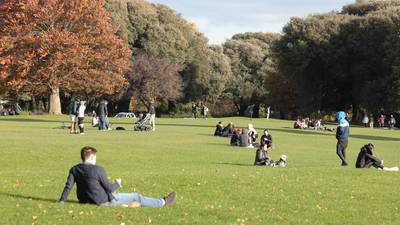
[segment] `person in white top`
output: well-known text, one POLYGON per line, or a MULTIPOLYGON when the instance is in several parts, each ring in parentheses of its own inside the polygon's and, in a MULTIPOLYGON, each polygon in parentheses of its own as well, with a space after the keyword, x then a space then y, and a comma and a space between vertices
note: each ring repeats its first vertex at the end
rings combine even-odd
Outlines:
POLYGON ((80 134, 84 134, 84 119, 86 107, 86 102, 84 101, 80 101, 79 107, 78 110, 78 125, 80 134))
POLYGON ((254 128, 253 124, 248 124, 248 133, 250 145, 251 145, 256 142, 256 140, 258 136, 258 135, 255 129, 254 128))

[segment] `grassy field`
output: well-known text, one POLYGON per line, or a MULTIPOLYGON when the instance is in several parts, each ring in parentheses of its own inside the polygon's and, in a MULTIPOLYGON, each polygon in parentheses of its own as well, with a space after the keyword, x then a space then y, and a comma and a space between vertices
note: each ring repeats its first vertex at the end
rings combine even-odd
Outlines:
MULTIPOLYGON (((123 126, 129 130, 101 132, 89 127, 85 135, 70 135, 67 130, 57 129, 68 117, 24 116, 24 117, 0 117, 0 188, 0 224, 151 224, 170 225, 187 224, 195 225, 264 224, 339 224, 360 224, 377 225, 400 224, 399 195, 400 173, 379 171, 374 169, 354 169, 354 163, 361 145, 371 142, 376 145, 376 153, 389 166, 398 166, 400 162, 400 131, 360 128, 352 127, 348 150, 348 156, 351 166, 343 168, 335 153, 335 133, 297 130, 290 129, 292 122, 288 121, 257 119, 253 121, 258 131, 268 126, 273 136, 276 148, 270 155, 277 160, 282 152, 288 155, 288 168, 253 167, 255 149, 243 149, 229 146, 229 140, 212 136, 217 119, 202 120, 158 119, 157 132, 143 133, 133 131, 129 119, 112 120, 116 126, 123 126), (65 204, 57 203, 63 188, 69 168, 80 162, 79 149, 90 144, 98 149, 97 163, 105 168, 111 180, 121 176, 124 185, 118 192, 139 192, 147 196, 161 197, 173 190, 178 191, 178 199, 172 206, 163 208, 138 208, 102 207, 76 204, 75 187, 65 204)), ((232 121, 239 126, 245 126, 250 120, 243 118, 224 118, 225 122, 232 121)))

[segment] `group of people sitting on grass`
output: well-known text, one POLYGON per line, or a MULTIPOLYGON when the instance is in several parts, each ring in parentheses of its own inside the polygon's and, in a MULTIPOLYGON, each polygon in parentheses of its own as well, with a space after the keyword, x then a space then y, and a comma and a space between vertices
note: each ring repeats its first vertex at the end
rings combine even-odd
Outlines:
POLYGON ((302 119, 300 118, 299 118, 294 122, 293 127, 295 129, 309 129, 320 130, 331 131, 331 132, 336 130, 333 128, 329 128, 325 126, 323 126, 322 121, 321 119, 311 119, 308 117, 302 119))
MULTIPOLYGON (((252 148, 257 146, 256 141, 257 143, 258 136, 257 132, 252 124, 248 124, 248 128, 235 128, 234 124, 231 122, 226 126, 224 128, 222 120, 216 125, 216 129, 214 133, 215 136, 227 137, 231 137, 230 144, 234 146, 247 147, 252 148)), ((268 134, 268 130, 264 131, 268 134)), ((272 136, 271 138, 271 144, 272 142, 272 136)))
POLYGON ((276 166, 285 167, 286 165, 287 155, 281 155, 279 160, 277 161, 272 160, 268 155, 269 151, 273 149, 273 144, 272 135, 269 133, 268 129, 264 129, 263 134, 260 138, 259 145, 257 142, 258 136, 257 132, 252 124, 248 124, 247 128, 235 128, 233 123, 229 123, 226 127, 223 126, 223 122, 221 121, 216 125, 216 129, 214 133, 215 136, 227 137, 231 137, 230 144, 233 146, 243 147, 247 148, 251 148, 258 147, 256 154, 254 165, 259 166, 276 166))

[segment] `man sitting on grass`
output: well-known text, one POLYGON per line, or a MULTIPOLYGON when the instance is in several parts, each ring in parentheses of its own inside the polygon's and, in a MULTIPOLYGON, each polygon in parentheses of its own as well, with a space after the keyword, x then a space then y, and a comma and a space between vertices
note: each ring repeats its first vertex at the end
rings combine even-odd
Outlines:
POLYGON ((156 207, 162 207, 170 204, 176 199, 176 192, 171 193, 165 197, 160 199, 145 197, 138 193, 115 193, 115 190, 121 186, 121 178, 116 179, 113 184, 109 183, 106 173, 102 167, 96 165, 96 156, 97 150, 92 147, 83 147, 81 150, 81 158, 83 162, 74 166, 70 170, 65 187, 60 199, 61 203, 65 202, 75 182, 77 183, 77 197, 80 203, 85 203, 109 206, 116 206, 137 207, 141 206, 156 207))
POLYGON ((383 160, 381 160, 373 155, 373 153, 374 145, 370 143, 368 144, 363 146, 360 151, 357 158, 356 164, 356 168, 369 168, 372 166, 378 169, 388 171, 398 171, 399 169, 398 167, 394 167, 390 168, 384 166, 383 164, 383 160))

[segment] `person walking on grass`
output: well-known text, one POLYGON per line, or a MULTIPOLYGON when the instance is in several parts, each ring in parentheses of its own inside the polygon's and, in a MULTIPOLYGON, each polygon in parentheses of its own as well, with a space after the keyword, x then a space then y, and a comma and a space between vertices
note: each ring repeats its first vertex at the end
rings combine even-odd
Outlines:
POLYGON ((394 129, 396 124, 396 120, 393 115, 390 115, 390 117, 388 123, 390 129, 394 129))
POLYGON ((79 133, 83 135, 84 133, 84 119, 86 107, 86 102, 84 101, 80 101, 79 107, 78 110, 78 121, 79 133))
POLYGON ((208 115, 208 111, 209 111, 208 107, 203 103, 201 111, 202 113, 202 117, 203 119, 207 119, 208 115))
POLYGON ((71 126, 70 133, 72 134, 77 132, 78 113, 78 109, 80 100, 80 97, 77 97, 71 101, 70 106, 70 112, 69 114, 71 122, 71 126))
POLYGON ((369 126, 370 128, 374 128, 374 118, 372 114, 371 114, 369 118, 369 126))
POLYGON ((103 168, 97 165, 96 164, 96 156, 97 150, 92 147, 83 147, 81 150, 81 158, 83 162, 74 166, 70 169, 66 184, 60 198, 60 203, 64 203, 67 199, 70 192, 75 182, 77 185, 77 197, 80 203, 106 206, 145 207, 161 207, 169 205, 173 203, 176 197, 176 192, 172 192, 163 198, 154 198, 146 197, 138 193, 116 193, 115 191, 121 186, 122 182, 121 178, 115 179, 114 183, 109 183, 107 175, 103 168))
POLYGON ((197 107, 195 103, 192 103, 192 117, 193 119, 197 119, 197 107))
POLYGON ((349 130, 350 130, 349 126, 349 122, 346 120, 346 116, 345 112, 341 111, 340 110, 337 114, 338 125, 336 135, 337 142, 336 151, 337 155, 338 155, 342 162, 341 166, 347 166, 348 164, 346 160, 346 149, 348 145, 349 130))
POLYGON ((150 116, 150 120, 149 122, 151 126, 153 132, 154 130, 155 132, 155 128, 156 124, 155 123, 156 113, 154 105, 154 100, 152 100, 150 104, 149 111, 150 116))

